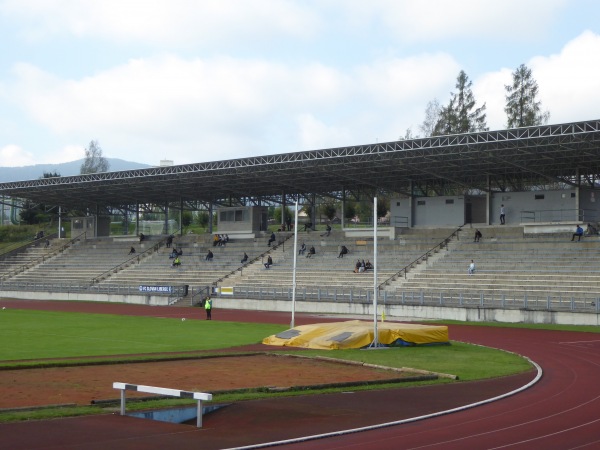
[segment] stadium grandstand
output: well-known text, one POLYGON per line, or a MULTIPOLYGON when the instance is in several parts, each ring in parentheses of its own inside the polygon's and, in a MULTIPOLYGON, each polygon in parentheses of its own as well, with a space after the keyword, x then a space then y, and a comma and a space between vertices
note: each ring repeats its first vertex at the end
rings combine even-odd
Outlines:
POLYGON ((289 310, 293 299, 298 302, 298 310, 325 313, 372 314, 372 298, 377 294, 382 314, 391 317, 451 318, 463 320, 533 321, 597 324, 600 302, 599 248, 597 194, 600 170, 600 120, 434 137, 202 163, 1 183, 0 194, 4 204, 43 204, 58 217, 46 234, 0 256, 0 288, 4 297, 110 301, 180 306, 197 305, 207 294, 214 297, 216 307, 289 310), (383 197, 390 199, 389 215, 377 222, 362 219, 358 224, 345 219, 346 202, 383 197), (282 224, 269 224, 267 211, 270 206, 290 207, 297 203, 310 211, 309 218, 295 230, 282 224), (318 221, 318 205, 333 198, 341 204, 340 222, 325 236, 325 222, 318 221), (186 234, 182 226, 185 211, 208 213, 208 231, 204 234, 186 234), (315 255, 297 254, 300 243, 315 248, 315 255), (376 269, 356 270, 356 264, 365 260, 374 263, 376 269), (173 247, 180 251, 181 266, 171 266, 173 247), (588 233, 571 241, 577 226, 589 227, 588 233), (229 235, 225 245, 214 244, 214 233, 229 235), (266 245, 273 228, 279 228, 273 245, 266 245), (114 233, 113 222, 123 223, 122 232, 114 233), (471 261, 476 265, 473 275, 466 271, 471 261), (475 243, 475 230, 481 230, 482 238, 475 243), (274 263, 267 269, 265 263, 270 256, 274 263), (170 235, 175 236, 172 246, 167 244, 170 235), (341 247, 349 250, 340 258, 341 247), (144 220, 150 212, 155 220, 144 220), (62 230, 69 221, 68 234, 62 230))

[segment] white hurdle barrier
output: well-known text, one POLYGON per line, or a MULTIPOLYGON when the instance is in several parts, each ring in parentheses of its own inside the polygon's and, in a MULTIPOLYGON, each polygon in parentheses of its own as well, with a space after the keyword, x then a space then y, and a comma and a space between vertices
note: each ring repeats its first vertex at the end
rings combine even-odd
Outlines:
POLYGON ((142 385, 137 385, 119 382, 113 382, 113 388, 121 390, 121 399, 120 414, 125 416, 126 402, 125 393, 127 390, 154 394, 184 398, 192 398, 197 400, 197 427, 202 428, 202 401, 212 401, 212 394, 208 393, 184 391, 180 390, 142 385))

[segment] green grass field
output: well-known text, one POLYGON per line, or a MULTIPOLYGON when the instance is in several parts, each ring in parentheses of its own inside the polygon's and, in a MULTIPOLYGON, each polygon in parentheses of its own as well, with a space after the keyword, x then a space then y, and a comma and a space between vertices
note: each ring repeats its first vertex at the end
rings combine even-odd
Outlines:
POLYGON ((51 358, 66 358, 92 356, 171 352, 186 352, 200 350, 212 350, 261 342, 263 337, 279 332, 286 327, 279 325, 190 320, 184 321, 177 319, 97 314, 72 313, 9 309, 0 311, 0 340, 8 345, 0 346, 0 366, 12 361, 51 358))
MULTIPOLYGON (((64 360, 75 358, 83 364, 87 358, 101 358, 107 361, 131 360, 133 355, 138 359, 155 359, 162 354, 167 354, 201 351, 211 351, 261 342, 263 338, 287 329, 286 325, 242 323, 164 318, 7 309, 0 311, 0 340, 8 345, 0 346, 0 368, 64 364, 64 360)), ((382 351, 338 350, 303 350, 302 354, 354 360, 394 367, 408 367, 458 375, 462 381, 506 375, 527 370, 530 366, 528 362, 515 355, 502 351, 459 343, 448 346, 414 347, 393 348, 382 351)), ((290 348, 289 353, 298 352, 290 348)))
MULTIPOLYGON (((0 369, 23 367, 44 367, 69 364, 84 364, 89 361, 110 363, 194 356, 194 352, 217 352, 222 349, 261 342, 263 338, 287 329, 286 325, 243 323, 129 316, 7 309, 0 311, 0 340, 4 345, 0 346, 0 369)), ((461 343, 454 342, 450 345, 415 347, 397 347, 379 351, 351 350, 295 350, 290 348, 288 353, 300 353, 305 356, 322 356, 359 361, 391 367, 405 367, 457 375, 459 382, 521 373, 532 368, 528 361, 512 353, 461 343)), ((58 410, 43 410, 23 412, 0 412, 0 421, 39 419, 69 415, 101 413, 97 408, 77 407, 58 410)), ((272 394, 256 391, 223 395, 220 401, 231 401, 270 396, 319 394, 335 391, 334 389, 272 394)), ((183 400, 160 400, 155 407, 178 404, 183 400)), ((400 385, 389 385, 356 387, 356 389, 383 389, 400 385)), ((421 384, 448 383, 453 381, 446 379, 418 383, 421 384)))

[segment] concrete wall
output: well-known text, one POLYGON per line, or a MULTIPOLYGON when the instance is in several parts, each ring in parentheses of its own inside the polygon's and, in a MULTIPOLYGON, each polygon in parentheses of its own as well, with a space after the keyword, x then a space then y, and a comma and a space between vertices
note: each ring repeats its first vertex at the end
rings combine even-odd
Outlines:
POLYGON ((261 228, 261 214, 268 209, 265 207, 226 207, 218 208, 217 213, 219 234, 256 234, 260 232, 261 228), (228 214, 232 214, 234 217, 242 215, 243 220, 222 220, 222 213, 228 214))
POLYGON ((91 238, 96 237, 95 226, 96 216, 86 216, 84 217, 75 217, 71 219, 71 237, 75 237, 85 232, 86 234, 86 238, 91 238))
MULTIPOLYGON (((374 232, 373 228, 344 228, 344 233, 346 238, 355 239, 372 239, 374 236, 374 232)), ((388 238, 391 240, 395 239, 395 227, 377 227, 377 238, 388 238)))
POLYGON ((500 210, 501 204, 504 204, 506 213, 506 225, 532 221, 521 215, 523 211, 531 211, 535 212, 535 218, 537 222, 571 221, 577 220, 576 209, 577 211, 576 194, 576 190, 557 190, 551 191, 511 192, 497 193, 492 194, 490 205, 491 211, 491 224, 500 224, 500 210))
POLYGON ((390 220, 392 226, 404 226, 404 223, 396 223, 396 221, 400 221, 407 217, 409 227, 413 226, 412 208, 411 207, 412 203, 412 199, 408 197, 401 197, 399 198, 394 198, 390 199, 390 220))
POLYGON ((594 190, 584 189, 580 189, 580 203, 579 207, 584 210, 584 214, 581 220, 587 223, 590 222, 596 222, 600 221, 600 192, 594 190))
MULTIPOLYGON (((514 192, 493 192, 490 198, 490 224, 500 225, 500 207, 504 203, 507 224, 519 224, 529 222, 571 222, 575 221, 586 222, 595 222, 600 221, 600 194, 592 190, 581 189, 579 206, 577 200, 577 192, 574 188, 567 190, 557 190, 514 192), (584 210, 584 217, 578 217, 577 210, 584 210)), ((409 217, 409 226, 420 227, 458 226, 469 222, 475 224, 484 224, 487 220, 487 205, 485 196, 442 196, 438 197, 416 197, 412 199, 399 197, 390 199, 390 215, 393 221, 395 217, 409 217), (468 213, 470 209, 470 218, 468 213)))
POLYGON ((442 196, 440 197, 416 197, 412 199, 406 198, 394 198, 390 199, 390 216, 392 220, 401 217, 408 217, 410 227, 420 227, 459 226, 465 223, 465 196, 442 196))
POLYGON ((440 197, 416 197, 413 199, 414 209, 413 226, 459 226, 465 224, 465 201, 464 196, 442 196, 440 197))
POLYGON ((93 301, 147 305, 158 306, 168 306, 169 302, 169 298, 165 296, 141 295, 105 294, 82 293, 80 292, 74 293, 44 292, 2 291, 0 297, 5 298, 32 300, 82 301, 93 301))
MULTIPOLYGON (((600 325, 600 314, 592 313, 536 311, 532 310, 471 307, 437 307, 433 306, 378 304, 377 320, 381 320, 382 311, 388 320, 454 320, 466 322, 490 322, 544 324, 577 325, 587 325, 596 326, 600 325)), ((83 293, 66 293, 3 291, 0 297, 18 299, 41 300, 97 301, 162 306, 168 306, 169 298, 162 296, 87 294, 83 293)), ((373 320, 373 307, 372 303, 315 302, 295 301, 295 313, 303 313, 337 315, 342 319, 346 316, 362 316, 362 320, 373 320)), ((239 299, 227 297, 213 297, 214 318, 218 321, 218 308, 244 310, 289 312, 291 317, 292 302, 288 300, 275 300, 239 299)))
MULTIPOLYGON (((468 308, 448 307, 430 307, 415 305, 389 305, 378 305, 377 319, 381 321, 381 313, 384 312, 388 320, 454 320, 468 322, 490 322, 544 324, 579 325, 600 325, 600 314, 591 313, 555 312, 472 307, 468 308)), ((373 320, 373 304, 359 303, 314 302, 295 301, 295 313, 332 314, 343 316, 365 316, 363 320, 373 320)), ((290 312, 290 321, 292 301, 270 300, 238 299, 221 297, 213 299, 214 317, 218 319, 218 308, 263 311, 269 311, 290 312)))

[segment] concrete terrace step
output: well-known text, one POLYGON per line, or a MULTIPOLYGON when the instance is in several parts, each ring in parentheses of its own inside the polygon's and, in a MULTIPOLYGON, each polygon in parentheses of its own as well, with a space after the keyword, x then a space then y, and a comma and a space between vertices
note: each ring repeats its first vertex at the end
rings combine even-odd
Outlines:
MULTIPOLYGON (((473 229, 461 231, 459 240, 453 239, 448 248, 436 253, 426 262, 416 265, 384 288, 399 295, 403 292, 426 291, 457 293, 536 293, 552 291, 582 296, 599 291, 600 282, 594 271, 600 264, 600 239, 589 238, 579 243, 567 242, 563 236, 523 237, 523 227, 482 227, 483 243, 472 243, 473 229), (467 276, 466 269, 471 259, 475 259, 477 270, 474 276, 467 276)), ((233 241, 223 247, 213 247, 206 235, 177 237, 173 245, 183 249, 182 266, 174 269, 168 256, 171 250, 163 247, 149 256, 114 273, 110 269, 124 262, 132 244, 140 253, 141 247, 132 240, 105 239, 84 241, 61 256, 20 274, 16 279, 49 282, 84 282, 108 270, 107 277, 99 284, 115 284, 133 286, 144 284, 188 284, 192 286, 207 286, 226 276, 220 285, 267 289, 271 288, 284 289, 291 287, 294 258, 292 240, 272 250, 266 246, 267 237, 244 241, 233 241), (265 269, 260 259, 242 269, 240 261, 245 251, 251 260, 268 251, 275 264, 271 269, 265 269), (209 248, 215 254, 213 262, 203 260, 209 248)), ((296 286, 302 289, 371 290, 373 286, 373 273, 355 274, 353 270, 356 259, 373 260, 373 240, 367 238, 364 245, 356 245, 364 239, 346 238, 339 232, 326 238, 313 232, 300 234, 299 241, 316 247, 317 254, 312 258, 297 257, 296 262, 296 286), (339 245, 345 245, 351 252, 344 258, 337 258, 339 245)), ((402 230, 396 240, 378 239, 378 281, 383 282, 447 237, 453 229, 427 230, 402 230)), ((159 241, 158 237, 142 244, 143 248, 152 248, 159 241)))

